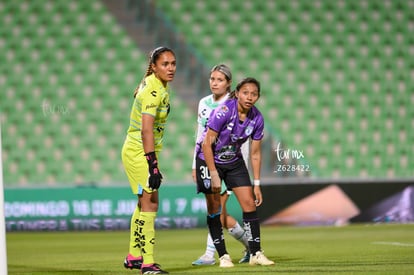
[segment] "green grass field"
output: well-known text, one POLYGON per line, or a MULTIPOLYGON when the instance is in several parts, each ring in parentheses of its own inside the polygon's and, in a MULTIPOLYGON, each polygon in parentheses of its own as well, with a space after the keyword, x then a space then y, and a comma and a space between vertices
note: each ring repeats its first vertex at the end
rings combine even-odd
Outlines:
MULTIPOLYGON (((225 269, 214 266, 192 267, 191 262, 204 252, 207 229, 179 230, 157 230, 156 259, 163 268, 173 274, 277 274, 414 274, 414 224, 385 224, 381 225, 354 225, 342 227, 262 227, 262 245, 266 255, 277 262, 273 267, 251 266, 244 264, 236 264, 234 268, 225 269)), ((9 274, 132 274, 136 274, 140 272, 123 269, 122 262, 127 253, 128 231, 116 232, 73 232, 59 233, 55 232, 19 233, 6 233, 8 269, 9 274)), ((235 263, 242 255, 242 246, 226 233, 227 248, 235 263)))

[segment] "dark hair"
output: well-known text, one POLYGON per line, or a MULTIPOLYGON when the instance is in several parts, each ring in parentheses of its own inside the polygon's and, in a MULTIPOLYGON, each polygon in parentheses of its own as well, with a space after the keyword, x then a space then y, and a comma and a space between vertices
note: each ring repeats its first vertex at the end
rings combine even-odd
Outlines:
POLYGON ((143 78, 138 86, 134 91, 134 97, 135 97, 138 91, 140 86, 143 82, 145 78, 153 73, 151 65, 156 63, 162 53, 167 52, 171 52, 175 57, 175 54, 173 50, 167 47, 161 46, 160 46, 151 51, 148 58, 149 59, 148 64, 148 66, 143 78))
POLYGON ((152 51, 151 52, 149 56, 149 64, 155 64, 155 63, 158 59, 161 53, 166 52, 170 52, 174 54, 175 55, 173 51, 170 48, 162 46, 160 47, 158 47, 152 51))
POLYGON ((243 79, 242 79, 237 85, 235 89, 230 94, 230 98, 236 98, 235 93, 240 90, 242 86, 248 83, 252 83, 252 84, 256 85, 256 86, 258 90, 259 98, 260 96, 260 90, 261 90, 260 86, 260 82, 256 79, 252 77, 247 77, 243 79))

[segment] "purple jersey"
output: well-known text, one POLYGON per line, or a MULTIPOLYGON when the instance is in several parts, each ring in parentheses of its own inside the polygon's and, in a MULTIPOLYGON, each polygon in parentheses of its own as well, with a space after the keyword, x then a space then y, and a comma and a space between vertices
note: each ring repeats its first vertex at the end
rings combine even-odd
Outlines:
POLYGON ((197 147, 198 157, 205 160, 204 155, 201 149, 201 144, 203 141, 208 127, 218 133, 217 139, 213 146, 213 148, 215 163, 222 164, 232 163, 243 157, 240 149, 242 145, 250 136, 252 140, 262 140, 264 133, 264 120, 262 114, 254 105, 249 111, 244 122, 240 122, 238 114, 238 106, 237 99, 230 99, 219 106, 211 113, 207 123, 207 127, 197 143, 197 147))

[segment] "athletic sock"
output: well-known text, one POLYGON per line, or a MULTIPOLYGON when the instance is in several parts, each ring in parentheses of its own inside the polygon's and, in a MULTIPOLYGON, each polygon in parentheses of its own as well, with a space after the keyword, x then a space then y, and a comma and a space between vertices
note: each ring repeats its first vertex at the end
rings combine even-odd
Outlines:
POLYGON ((214 243, 211 237, 210 233, 208 233, 207 238, 206 250, 204 255, 205 255, 211 258, 215 258, 214 257, 216 251, 216 247, 215 249, 214 243))
POLYGON ((249 248, 248 239, 248 234, 246 234, 245 230, 242 228, 238 222, 236 222, 236 223, 233 227, 228 229, 229 234, 244 245, 247 250, 249 248))
POLYGON ((156 212, 141 212, 138 223, 139 223, 139 235, 141 252, 143 257, 143 264, 150 264, 154 263, 154 258, 153 256, 155 240, 155 227, 154 229, 155 224, 156 212))
POLYGON ((220 220, 220 214, 218 213, 219 214, 209 215, 207 217, 207 222, 211 236, 219 257, 223 256, 224 254, 228 254, 226 249, 222 227, 220 220))
POLYGON ((127 255, 127 260, 137 260, 142 259, 142 256, 137 257, 130 254, 127 255))
POLYGON ((133 256, 133 257, 137 258, 141 256, 141 252, 140 245, 138 227, 138 222, 140 214, 140 209, 137 205, 136 207, 131 218, 130 227, 130 234, 129 251, 129 255, 133 256))
POLYGON ((249 249, 251 254, 255 256, 255 253, 261 249, 260 236, 260 226, 256 211, 252 212, 243 212, 243 220, 244 228, 248 237, 249 249))

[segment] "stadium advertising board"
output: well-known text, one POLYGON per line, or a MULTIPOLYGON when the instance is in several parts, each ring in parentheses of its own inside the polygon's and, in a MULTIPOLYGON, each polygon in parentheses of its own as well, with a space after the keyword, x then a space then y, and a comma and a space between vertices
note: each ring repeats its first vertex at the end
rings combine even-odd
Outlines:
MULTIPOLYGON (((129 187, 76 187, 72 188, 18 189, 5 189, 5 207, 6 231, 59 231, 76 230, 80 231, 87 230, 121 230, 128 229, 130 224, 130 217, 138 200, 130 192, 129 187)), ((156 224, 156 228, 185 228, 206 227, 206 207, 204 196, 195 194, 195 186, 172 186, 164 185, 160 194, 160 204, 156 224)), ((227 206, 233 215, 239 218, 241 214, 234 197, 230 198, 227 206)))

